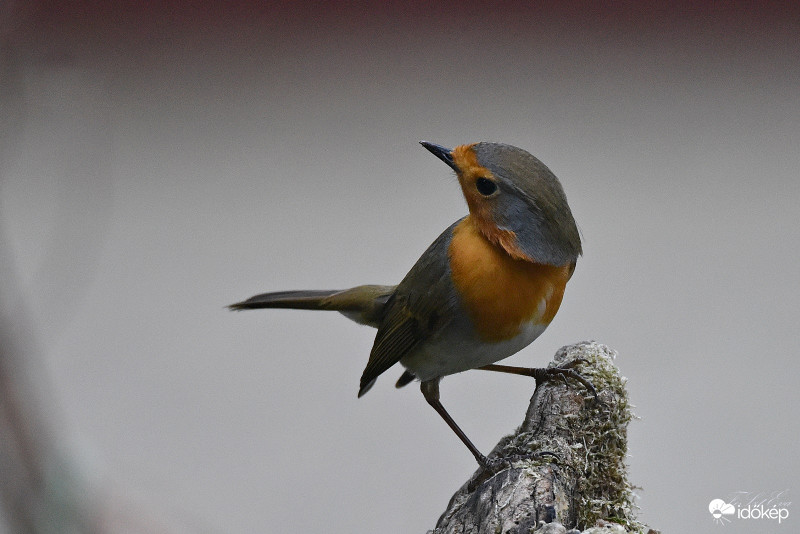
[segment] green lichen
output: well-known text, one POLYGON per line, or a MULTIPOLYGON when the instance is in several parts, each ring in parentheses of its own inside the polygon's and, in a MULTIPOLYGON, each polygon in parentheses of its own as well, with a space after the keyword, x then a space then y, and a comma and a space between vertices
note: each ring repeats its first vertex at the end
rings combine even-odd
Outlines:
POLYGON ((630 532, 647 532, 647 527, 636 519, 637 511, 633 489, 627 477, 626 461, 627 451, 627 425, 634 417, 625 386, 625 381, 612 361, 613 354, 606 347, 596 344, 585 344, 581 355, 586 361, 580 368, 581 373, 593 383, 599 394, 602 402, 597 403, 589 401, 575 417, 564 419, 568 428, 582 432, 584 454, 575 456, 577 469, 584 474, 578 480, 576 509, 578 516, 577 527, 582 530, 593 526, 600 521, 608 521, 620 524, 630 532))
MULTIPOLYGON (((560 350, 551 366, 561 365, 578 356, 583 360, 575 369, 591 382, 598 393, 599 402, 579 384, 570 379, 569 385, 555 381, 548 382, 548 387, 571 388, 578 404, 574 412, 564 413, 550 419, 548 432, 520 431, 507 438, 503 446, 504 454, 529 455, 533 452, 559 451, 558 458, 545 455, 528 461, 531 467, 547 463, 565 475, 564 479, 576 480, 575 473, 579 474, 576 487, 570 492, 574 497, 571 507, 576 520, 576 526, 580 531, 605 522, 619 523, 629 532, 644 533, 649 529, 636 519, 637 509, 633 488, 628 480, 625 461, 627 454, 627 425, 634 417, 625 386, 625 380, 613 362, 614 353, 603 345, 591 341, 560 350)), ((569 402, 570 395, 561 395, 562 402, 569 402)))

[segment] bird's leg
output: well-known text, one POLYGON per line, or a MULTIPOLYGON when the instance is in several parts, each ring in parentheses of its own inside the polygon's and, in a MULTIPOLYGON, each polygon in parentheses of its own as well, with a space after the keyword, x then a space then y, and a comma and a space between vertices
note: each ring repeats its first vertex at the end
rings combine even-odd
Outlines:
POLYGON ((576 359, 564 365, 555 367, 545 368, 528 368, 512 366, 492 364, 480 367, 478 369, 533 377, 538 385, 557 376, 563 379, 572 378, 579 382, 597 399, 597 393, 595 388, 589 380, 573 369, 577 365, 584 363, 584 359, 576 359))
POLYGON ((485 468, 489 468, 490 462, 475 446, 456 423, 443 406, 440 401, 439 386, 439 377, 434 379, 421 382, 421 391, 426 400, 439 414, 460 439, 467 447, 481 466, 485 468))
POLYGON ((480 475, 473 479, 468 486, 471 493, 476 487, 505 467, 510 467, 512 461, 537 458, 552 457, 558 460, 558 456, 554 453, 549 451, 541 451, 525 455, 516 455, 505 457, 489 459, 480 452, 455 422, 440 402, 439 397, 439 378, 421 382, 421 390, 427 402, 435 409, 471 452, 483 470, 480 475))

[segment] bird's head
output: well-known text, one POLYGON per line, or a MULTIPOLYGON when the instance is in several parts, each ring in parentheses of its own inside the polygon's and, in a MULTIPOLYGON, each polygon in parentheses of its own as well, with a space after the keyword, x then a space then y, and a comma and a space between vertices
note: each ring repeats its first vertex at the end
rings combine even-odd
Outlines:
POLYGON ((501 247, 511 256, 518 259, 559 266, 574 262, 582 252, 580 236, 562 187, 555 175, 540 161, 525 150, 506 144, 484 142, 462 145, 450 149, 421 140, 422 145, 453 169, 456 173, 472 217, 483 235, 491 242, 501 247))

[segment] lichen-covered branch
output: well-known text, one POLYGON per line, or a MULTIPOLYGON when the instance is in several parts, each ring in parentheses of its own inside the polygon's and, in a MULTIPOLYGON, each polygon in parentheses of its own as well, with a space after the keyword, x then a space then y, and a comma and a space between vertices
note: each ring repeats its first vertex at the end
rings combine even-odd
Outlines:
POLYGON ((571 365, 593 384, 597 392, 596 399, 585 387, 573 380, 552 379, 537 385, 523 423, 515 433, 502 439, 492 452, 492 457, 511 459, 495 472, 480 469, 455 493, 432 533, 441 534, 476 532, 518 534, 533 532, 593 531, 595 527, 601 527, 603 532, 648 532, 647 528, 636 520, 635 496, 627 477, 625 461, 627 450, 627 425, 633 417, 625 388, 625 381, 612 361, 616 353, 604 345, 592 341, 560 348, 549 367, 571 365))

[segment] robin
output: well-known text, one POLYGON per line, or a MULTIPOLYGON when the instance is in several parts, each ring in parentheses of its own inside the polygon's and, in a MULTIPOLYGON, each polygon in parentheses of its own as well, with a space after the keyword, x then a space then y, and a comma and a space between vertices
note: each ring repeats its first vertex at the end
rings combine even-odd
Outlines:
POLYGON ((418 378, 423 396, 469 449, 480 465, 487 467, 492 463, 474 446, 440 402, 439 381, 445 376, 472 369, 479 369, 532 376, 538 381, 556 375, 575 377, 592 390, 590 383, 570 368, 531 369, 494 364, 526 347, 544 331, 559 309, 567 282, 571 277, 582 251, 579 233, 560 182, 542 162, 524 150, 510 145, 487 142, 462 145, 451 149, 421 140, 422 145, 455 171, 470 213, 453 224, 436 239, 397 286, 365 285, 343 290, 305 290, 264 293, 230 306, 234 310, 273 308, 336 310, 356 322, 378 328, 374 344, 360 381, 359 398, 371 388, 379 376, 399 361, 405 369, 397 382, 398 389, 418 378))

